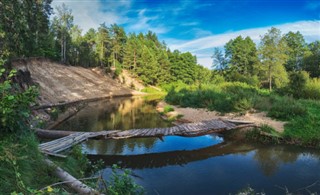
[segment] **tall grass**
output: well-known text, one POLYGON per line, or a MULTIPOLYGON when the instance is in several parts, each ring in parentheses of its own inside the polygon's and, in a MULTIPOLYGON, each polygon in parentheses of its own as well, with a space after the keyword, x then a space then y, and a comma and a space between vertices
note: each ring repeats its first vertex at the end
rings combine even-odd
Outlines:
POLYGON ((244 111, 248 110, 252 108, 254 104, 254 99, 259 93, 259 89, 244 83, 236 82, 232 83, 230 82, 226 82, 215 85, 190 86, 183 88, 172 88, 168 93, 166 97, 166 101, 173 104, 178 104, 184 107, 209 108, 207 109, 212 110, 216 110, 221 112, 244 111))
POLYGON ((51 172, 51 168, 44 164, 42 155, 38 150, 38 143, 34 136, 30 133, 25 135, 17 141, 16 137, 6 137, 6 139, 2 139, 0 145, 0 194, 9 194, 12 192, 20 192, 24 194, 30 194, 32 193, 30 189, 39 189, 52 183, 57 182, 57 179, 48 174, 51 172))

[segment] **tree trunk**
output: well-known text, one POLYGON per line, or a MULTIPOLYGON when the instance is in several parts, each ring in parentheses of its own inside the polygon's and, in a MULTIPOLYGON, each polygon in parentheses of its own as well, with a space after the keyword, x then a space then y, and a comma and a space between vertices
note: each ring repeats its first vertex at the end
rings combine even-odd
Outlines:
POLYGON ((61 61, 63 64, 63 34, 61 37, 61 61))
POLYGON ((136 67, 136 49, 134 49, 134 68, 133 69, 137 68, 136 67))
POLYGON ((90 187, 78 180, 67 172, 62 169, 54 164, 53 162, 48 159, 46 159, 45 162, 47 165, 54 168, 54 174, 63 181, 66 182, 66 186, 67 185, 72 189, 76 191, 77 193, 82 194, 99 194, 97 191, 90 187))
POLYGON ((64 63, 66 63, 66 36, 64 39, 64 55, 63 53, 64 57, 64 63))
POLYGON ((272 91, 272 79, 271 70, 271 66, 269 66, 269 91, 272 91))
POLYGON ((113 68, 115 68, 115 65, 116 53, 114 53, 113 58, 113 68))

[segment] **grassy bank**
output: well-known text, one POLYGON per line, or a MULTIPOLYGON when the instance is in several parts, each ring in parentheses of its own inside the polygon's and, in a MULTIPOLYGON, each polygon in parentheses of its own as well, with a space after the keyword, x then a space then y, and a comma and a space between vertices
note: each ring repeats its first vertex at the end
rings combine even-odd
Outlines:
POLYGON ((0 188, 1 193, 5 194, 9 194, 13 192, 19 192, 25 194, 32 194, 36 190, 49 185, 58 181, 59 180, 51 175, 50 176, 51 168, 46 165, 43 161, 44 158, 38 149, 38 142, 34 136, 30 133, 25 133, 24 135, 18 138, 15 136, 8 137, 1 139, 0 146, 0 188))
POLYGON ((185 107, 202 108, 206 108, 209 110, 215 110, 222 113, 235 112, 244 113, 256 110, 267 112, 267 115, 277 120, 288 121, 282 134, 281 137, 291 143, 299 145, 315 147, 320 147, 320 102, 315 100, 297 99, 287 96, 280 96, 277 92, 270 93, 269 91, 252 86, 244 83, 236 82, 224 82, 219 84, 211 85, 187 86, 175 88, 175 87, 170 88, 165 99, 168 103, 178 105, 185 107))

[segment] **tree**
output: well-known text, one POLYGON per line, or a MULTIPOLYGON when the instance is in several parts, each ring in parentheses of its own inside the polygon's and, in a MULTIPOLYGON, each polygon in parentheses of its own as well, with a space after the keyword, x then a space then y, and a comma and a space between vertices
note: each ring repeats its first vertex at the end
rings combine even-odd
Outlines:
POLYGON ((70 42, 70 31, 73 26, 73 18, 71 9, 69 9, 65 4, 61 4, 63 5, 61 6, 56 7, 57 12, 57 16, 54 17, 53 22, 53 28, 56 34, 57 39, 59 39, 60 45, 60 54, 62 64, 67 62, 67 49, 70 42))
POLYGON ((101 24, 96 35, 96 52, 97 52, 101 67, 108 66, 108 55, 109 57, 108 51, 110 54, 110 48, 111 46, 110 35, 107 27, 104 22, 103 24, 101 24))
POLYGON ((235 40, 231 39, 225 46, 225 55, 227 60, 228 66, 231 71, 232 72, 236 72, 244 76, 253 76, 254 72, 254 69, 258 62, 258 58, 256 46, 255 44, 250 37, 246 37, 244 40, 241 36, 238 36, 235 40))
POLYGON ((312 77, 320 77, 320 40, 313 42, 308 45, 309 49, 309 51, 305 53, 305 55, 303 61, 303 70, 307 71, 310 75, 312 77))
POLYGON ((173 81, 177 81, 179 80, 187 84, 192 84, 195 80, 195 69, 197 64, 197 60, 195 56, 193 56, 190 52, 182 53, 181 53, 177 50, 173 51, 169 56, 170 62, 170 72, 171 76, 176 80, 173 81))
POLYGON ((70 30, 71 43, 70 47, 70 51, 68 56, 70 56, 69 61, 70 64, 75 65, 79 65, 80 61, 80 56, 83 55, 81 49, 81 45, 83 41, 81 34, 82 31, 78 25, 74 25, 70 30))
POLYGON ((123 61, 124 49, 126 43, 127 37, 125 32, 123 28, 118 26, 117 24, 112 24, 110 28, 109 28, 111 43, 111 56, 112 63, 115 68, 116 64, 116 61, 122 64, 123 61))
POLYGON ((222 52, 222 50, 216 47, 215 49, 214 47, 214 51, 213 54, 211 58, 213 59, 212 68, 216 70, 222 70, 226 69, 227 64, 226 61, 226 60, 222 52))
POLYGON ((52 10, 51 5, 50 7, 51 0, 2 0, 0 3, 0 30, 6 33, 0 37, 0 52, 4 54, 4 51, 11 53, 9 57, 20 57, 24 56, 28 57, 33 56, 47 56, 50 52, 47 51, 51 49, 50 36, 48 36, 49 30, 49 18, 51 14, 52 10))
POLYGON ((261 38, 260 48, 259 49, 262 64, 259 69, 263 71, 262 75, 267 78, 269 85, 269 90, 272 91, 273 82, 277 87, 281 87, 288 83, 288 75, 285 69, 284 65, 289 56, 286 55, 287 47, 285 40, 282 38, 280 30, 273 27, 261 38))
POLYGON ((124 52, 123 64, 125 68, 130 70, 135 71, 135 70, 137 67, 138 52, 141 51, 141 45, 136 35, 134 34, 129 34, 125 47, 124 52))
POLYGON ((287 51, 288 59, 285 65, 287 71, 294 71, 301 70, 303 65, 303 59, 308 49, 303 36, 299 31, 295 33, 293 33, 291 31, 284 35, 284 40, 285 40, 288 47, 287 51))

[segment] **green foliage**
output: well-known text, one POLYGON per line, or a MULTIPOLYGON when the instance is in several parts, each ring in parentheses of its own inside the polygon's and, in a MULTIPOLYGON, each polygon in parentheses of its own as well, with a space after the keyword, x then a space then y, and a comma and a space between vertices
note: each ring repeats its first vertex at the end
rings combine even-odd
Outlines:
POLYGON ((303 71, 298 71, 300 72, 292 72, 290 75, 290 81, 288 87, 289 93, 293 95, 293 96, 297 98, 304 97, 305 95, 303 94, 306 88, 306 86, 309 81, 309 76, 307 72, 303 71))
POLYGON ((174 108, 172 106, 168 105, 167 105, 165 106, 164 107, 164 114, 166 114, 166 113, 174 111, 174 108))
POLYGON ((255 68, 258 63, 258 58, 256 46, 255 44, 250 37, 243 38, 239 35, 235 40, 231 39, 225 46, 225 55, 228 60, 228 67, 232 73, 236 72, 244 76, 253 75, 255 72, 255 68))
POLYGON ((318 40, 313 42, 308 45, 308 50, 305 54, 304 58, 303 59, 303 70, 307 71, 310 75, 313 78, 320 77, 320 41, 318 40))
POLYGON ((309 75, 307 72, 303 71, 299 71, 297 72, 292 72, 290 76, 290 81, 288 86, 278 91, 281 94, 291 95, 296 98, 313 99, 320 99, 320 79, 316 78, 310 79, 309 75))
POLYGON ((236 82, 234 83, 222 83, 218 85, 213 86, 207 85, 202 85, 201 88, 195 86, 191 86, 183 88, 179 90, 172 88, 168 93, 166 97, 166 101, 173 104, 178 104, 185 107, 194 107, 207 108, 211 110, 216 110, 221 112, 240 111, 245 111, 251 109, 253 106, 253 99, 258 93, 258 89, 245 83, 236 82))
POLYGON ((306 54, 308 51, 308 49, 303 36, 299 31, 295 33, 292 32, 288 32, 288 33, 284 35, 284 40, 285 40, 288 47, 287 51, 286 52, 289 58, 285 64, 286 70, 289 71, 297 71, 302 69, 303 63, 303 59, 306 54))
POLYGON ((122 174, 119 173, 119 168, 117 165, 113 165, 112 168, 112 175, 108 184, 107 193, 113 195, 130 195, 143 194, 145 193, 143 188, 135 183, 133 179, 130 177, 131 171, 126 169, 125 170, 124 169, 122 174))
POLYGON ((316 100, 320 100, 320 78, 312 78, 314 79, 310 79, 308 83, 306 85, 304 89, 304 98, 307 98, 316 100))
POLYGON ((0 57, 9 54, 9 57, 42 56, 50 56, 48 55, 52 50, 51 43, 53 40, 51 36, 48 36, 49 30, 49 18, 51 14, 52 10, 51 5, 50 7, 51 0, 26 1, 14 0, 2 0, 0 8, 0 34, 3 29, 4 33, 5 31, 4 36, 0 36, 0 57))
POLYGON ((141 91, 146 93, 155 94, 161 94, 166 93, 161 90, 161 89, 153 87, 146 87, 141 90, 141 91))
POLYGON ((320 147, 320 128, 319 130, 320 124, 320 104, 318 101, 306 100, 299 100, 299 103, 307 110, 306 114, 298 116, 292 118, 289 123, 285 126, 284 137, 288 138, 289 139, 296 140, 297 144, 310 146, 313 147, 320 147))
POLYGON ((273 84, 278 88, 285 87, 289 80, 288 75, 284 66, 285 62, 287 61, 288 57, 286 53, 287 49, 287 46, 285 41, 282 37, 280 29, 272 28, 262 37, 259 50, 261 57, 262 63, 260 67, 259 66, 259 71, 262 77, 267 79, 269 83, 269 88, 271 92, 273 84))
POLYGON ((32 189, 39 189, 50 184, 59 181, 55 178, 50 175, 51 168, 46 165, 43 161, 43 157, 38 150, 38 143, 35 137, 30 133, 26 133, 24 136, 18 139, 16 136, 11 136, 1 140, 0 145, 0 194, 9 194, 12 192, 20 192, 24 194, 34 194, 35 190, 32 189))
POLYGON ((90 167, 91 164, 84 154, 82 152, 81 146, 79 145, 77 145, 73 147, 69 153, 66 159, 54 159, 54 162, 65 170, 72 175, 77 178, 82 178, 90 175, 87 173, 92 173, 91 166, 90 167))
POLYGON ((17 85, 12 82, 12 78, 17 74, 15 70, 10 71, 6 76, 5 74, 5 70, 3 67, 3 63, 0 62, 0 77, 5 78, 4 82, 0 82, 0 130, 0 134, 19 133, 28 129, 27 122, 29 118, 30 114, 30 110, 29 108, 31 104, 35 102, 35 98, 37 97, 37 90, 35 87, 31 87, 24 91, 22 91, 17 85))
POLYGON ((284 96, 285 97, 275 97, 271 100, 272 102, 272 106, 269 111, 268 114, 268 116, 279 119, 285 120, 289 120, 297 116, 302 116, 306 114, 307 112, 306 108, 300 103, 294 99, 293 98, 284 96))
POLYGON ((62 112, 57 108, 53 108, 53 109, 49 111, 50 116, 53 120, 57 120, 60 112, 62 112))
POLYGON ((226 82, 225 81, 225 80, 224 76, 223 76, 219 74, 215 74, 213 77, 211 82, 214 84, 218 84, 226 82))

